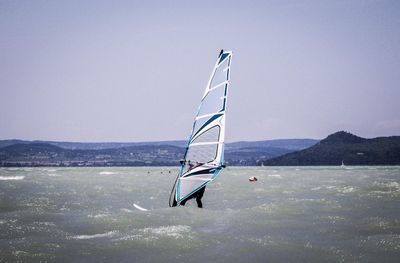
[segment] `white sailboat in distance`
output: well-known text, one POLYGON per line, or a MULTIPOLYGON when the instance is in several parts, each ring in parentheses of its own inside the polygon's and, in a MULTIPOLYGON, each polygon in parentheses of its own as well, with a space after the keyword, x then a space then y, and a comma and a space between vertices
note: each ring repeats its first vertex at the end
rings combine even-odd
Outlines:
POLYGON ((187 145, 183 160, 181 160, 181 167, 173 187, 169 200, 170 207, 179 205, 215 179, 224 167, 225 115, 230 75, 230 70, 232 55, 232 51, 225 51, 221 50, 214 67, 195 117, 190 136, 187 145))

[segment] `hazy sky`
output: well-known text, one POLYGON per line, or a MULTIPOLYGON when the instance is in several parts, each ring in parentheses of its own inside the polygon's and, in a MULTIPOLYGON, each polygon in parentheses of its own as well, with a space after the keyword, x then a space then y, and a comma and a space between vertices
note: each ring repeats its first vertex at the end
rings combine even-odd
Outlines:
POLYGON ((141 141, 187 139, 195 113, 217 56, 221 48, 234 51, 227 114, 227 141, 287 138, 322 138, 335 131, 346 130, 364 137, 400 135, 400 1, 183 1, 0 1, 0 139, 31 139, 77 141, 141 141))

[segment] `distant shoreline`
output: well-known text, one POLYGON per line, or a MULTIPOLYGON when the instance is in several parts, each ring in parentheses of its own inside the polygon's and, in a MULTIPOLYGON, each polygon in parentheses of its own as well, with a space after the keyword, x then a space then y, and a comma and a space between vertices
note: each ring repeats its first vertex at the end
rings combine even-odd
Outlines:
MULTIPOLYGON (((340 166, 343 162, 345 166, 353 165, 367 166, 392 165, 400 165, 400 136, 380 137, 369 139, 360 137, 344 131, 339 131, 320 141, 311 139, 287 139, 260 141, 248 141, 229 143, 225 144, 224 162, 228 166, 318 166, 340 166)), ((179 166, 179 161, 185 156, 186 146, 185 141, 171 141, 147 143, 125 143, 111 145, 107 143, 79 143, 11 140, 0 141, 0 167, 159 167, 163 166, 168 167, 179 166)), ((211 156, 209 162, 213 161, 211 156)))

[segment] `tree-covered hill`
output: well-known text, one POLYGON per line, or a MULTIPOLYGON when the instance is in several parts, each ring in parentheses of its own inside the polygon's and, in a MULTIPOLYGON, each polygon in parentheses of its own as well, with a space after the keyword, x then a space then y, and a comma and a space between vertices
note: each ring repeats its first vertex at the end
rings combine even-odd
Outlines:
POLYGON ((347 165, 400 165, 400 136, 381 137, 370 139, 362 138, 347 132, 341 131, 330 135, 325 139, 310 148, 295 152, 290 153, 264 161, 264 165, 282 165, 286 166, 293 165, 341 165, 342 161, 347 165))

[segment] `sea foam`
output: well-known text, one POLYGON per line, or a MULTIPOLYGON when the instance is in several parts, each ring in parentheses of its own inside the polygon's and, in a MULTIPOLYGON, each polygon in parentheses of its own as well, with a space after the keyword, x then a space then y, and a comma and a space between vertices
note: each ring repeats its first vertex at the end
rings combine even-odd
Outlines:
POLYGON ((74 239, 81 240, 90 239, 106 237, 112 237, 116 235, 118 233, 115 231, 111 231, 104 233, 100 234, 86 235, 81 235, 71 236, 70 239, 74 239))
POLYGON ((24 176, 0 176, 0 180, 5 180, 3 181, 8 180, 22 180, 26 177, 24 176))
POLYGON ((115 172, 103 171, 98 174, 102 175, 109 175, 118 174, 115 172))
POLYGON ((171 226, 164 226, 156 228, 144 228, 142 232, 147 233, 153 234, 159 236, 164 236, 178 238, 182 238, 190 233, 191 229, 190 226, 184 225, 175 225, 171 226))

